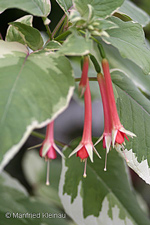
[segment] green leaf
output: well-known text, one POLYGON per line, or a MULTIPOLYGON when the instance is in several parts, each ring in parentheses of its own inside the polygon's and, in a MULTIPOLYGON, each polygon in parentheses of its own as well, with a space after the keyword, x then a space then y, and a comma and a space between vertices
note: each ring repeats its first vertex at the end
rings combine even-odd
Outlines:
POLYGON ((58 207, 63 209, 58 194, 58 188, 61 170, 61 163, 60 159, 52 160, 50 163, 50 186, 45 185, 46 180, 45 176, 47 172, 46 170, 47 164, 47 163, 44 158, 42 160, 37 153, 38 150, 36 148, 36 151, 32 150, 33 151, 27 151, 23 160, 23 165, 22 163, 23 169, 23 170, 28 181, 32 186, 36 186, 39 188, 36 190, 36 194, 40 196, 44 201, 49 202, 49 200, 57 205, 58 205, 58 207))
POLYGON ((104 18, 108 16, 113 13, 114 13, 115 10, 123 4, 124 0, 118 0, 112 1, 104 0, 98 1, 100 0, 92 0, 94 1, 88 0, 74 0, 75 6, 75 7, 83 17, 87 18, 88 16, 89 9, 88 8, 88 4, 92 6, 94 10, 94 15, 99 18, 104 18))
POLYGON ((99 22, 98 28, 101 30, 106 30, 114 28, 117 28, 116 24, 110 21, 106 20, 97 20, 98 24, 99 22))
MULTIPOLYGON (((8 41, 15 41, 20 43, 25 44, 25 41, 21 36, 19 32, 14 26, 10 25, 7 30, 6 36, 5 40, 8 41)), ((23 17, 22 17, 15 21, 16 22, 20 22, 27 25, 32 26, 33 18, 33 16, 31 15, 27 15, 23 17)))
POLYGON ((90 34, 95 36, 96 35, 101 36, 103 31, 109 29, 111 29, 117 27, 115 23, 113 23, 110 21, 103 19, 95 18, 94 15, 94 11, 91 5, 88 5, 88 18, 83 18, 85 17, 81 16, 79 12, 75 10, 72 10, 69 16, 69 19, 70 21, 73 25, 74 26, 78 27, 78 29, 80 28, 81 30, 86 32, 87 30, 91 33, 90 34))
POLYGON ((35 51, 36 50, 37 50, 43 47, 43 40, 39 31, 36 29, 30 26, 20 22, 11 22, 10 24, 15 27, 20 34, 20 35, 24 41, 29 47, 30 48, 35 51))
POLYGON ((145 42, 144 32, 143 31, 142 27, 138 24, 131 22, 124 22, 117 18, 111 16, 110 20, 118 25, 118 28, 107 30, 107 32, 110 36, 108 37, 104 36, 103 39, 107 44, 111 44, 116 47, 119 51, 122 57, 130 59, 132 61, 142 68, 145 74, 149 74, 150 72, 150 51, 148 47, 145 42))
POLYGON ((24 143, 33 129, 47 125, 50 121, 58 116, 68 105, 74 89, 74 81, 72 69, 69 61, 64 56, 60 56, 56 53, 40 52, 29 54, 25 46, 18 43, 0 41, 0 94, 2 96, 0 111, 0 140, 1 146, 0 157, 0 161, 4 160, 1 165, 2 168, 9 161, 24 143), (5 153, 4 159, 2 158, 5 153))
POLYGON ((0 207, 0 211, 1 225, 13 225, 14 223, 17 225, 34 225, 49 224, 49 221, 51 221, 51 224, 58 225, 61 223, 63 225, 70 224, 70 222, 67 218, 66 214, 59 208, 58 208, 53 204, 51 202, 49 197, 49 202, 44 201, 38 197, 32 197, 28 196, 28 195, 22 186, 18 181, 10 177, 10 176, 3 172, 0 177, 0 198, 3 203, 0 207), (48 216, 50 215, 51 217, 48 216))
POLYGON ((68 11, 73 5, 73 4, 72 0, 56 0, 57 4, 58 3, 65 13, 69 15, 68 12, 68 11))
POLYGON ((119 96, 117 100, 117 106, 121 121, 123 125, 126 129, 131 131, 137 135, 137 137, 132 139, 128 143, 126 140, 126 148, 125 152, 126 156, 129 161, 128 165, 147 183, 150 184, 150 136, 149 138, 150 130, 150 102, 138 89, 131 80, 119 71, 114 71, 112 74, 112 78, 119 96))
POLYGON ((85 55, 91 52, 92 46, 92 40, 84 38, 81 36, 79 36, 74 33, 70 35, 69 36, 64 42, 62 46, 59 51, 60 54, 64 54, 70 56, 76 56, 85 55))
MULTIPOLYGON (((97 225, 102 224, 114 224, 141 225, 145 224, 149 225, 149 221, 140 208, 136 199, 132 188, 128 178, 126 165, 115 150, 110 151, 108 157, 107 172, 104 171, 104 165, 105 151, 103 151, 102 143, 97 145, 97 149, 100 153, 102 159, 99 159, 94 153, 94 164, 88 160, 87 167, 87 177, 85 178, 82 177, 84 167, 83 163, 81 163, 79 158, 75 156, 66 159, 63 163, 61 178, 59 188, 59 195, 66 212, 72 217, 77 224, 93 224, 97 225)), ((78 144, 80 139, 78 139, 71 143, 71 149, 66 147, 65 152, 67 156, 78 144)), ((94 138, 94 143, 96 140, 94 138)))
MULTIPOLYGON (((141 92, 137 87, 138 86, 146 95, 150 96, 150 76, 144 76, 142 71, 138 66, 127 59, 123 59, 120 55, 118 51, 112 46, 104 45, 105 51, 108 58, 111 69, 112 78, 114 83, 115 98, 118 102, 118 112, 120 113, 121 121, 125 128, 135 133, 138 137, 131 139, 128 143, 126 140, 126 146, 129 151, 130 152, 126 151, 127 158, 130 159, 129 166, 145 181, 150 184, 150 163, 150 159, 149 155, 150 149, 150 140, 149 135, 150 131, 146 128, 150 126, 150 102, 141 92), (144 125, 147 124, 147 126, 144 125)), ((75 77, 79 77, 81 75, 81 71, 79 61, 71 57, 72 66, 74 70, 75 77)), ((90 82, 92 97, 100 100, 100 94, 98 85, 94 82, 90 82)), ((96 73, 90 65, 89 72, 90 77, 96 77, 96 73)), ((76 95, 76 99, 79 100, 76 95)))
POLYGON ((52 51, 57 50, 61 47, 61 44, 59 42, 55 41, 50 41, 44 46, 44 50, 48 51, 52 51))
POLYGON ((135 5, 135 4, 128 0, 125 0, 123 4, 119 9, 118 11, 120 14, 129 16, 133 21, 137 22, 143 26, 146 26, 150 21, 150 16, 144 11, 135 5))
MULTIPOLYGON (((107 57, 109 61, 110 67, 113 71, 113 69, 118 69, 122 71, 123 71, 124 74, 130 78, 139 89, 143 91, 146 95, 150 96, 150 76, 144 76, 144 74, 141 68, 137 65, 131 61, 127 59, 121 57, 121 56, 116 48, 110 45, 106 45, 105 43, 102 43, 104 47, 107 57)), ((101 60, 100 58, 99 60, 101 60)))
POLYGON ((23 1, 25 0, 8 0, 6 1, 0 0, 0 13, 1 13, 5 10, 9 8, 16 8, 20 9, 24 11, 26 11, 36 16, 45 17, 47 17, 49 15, 51 8, 50 0, 45 0, 41 1, 37 0, 32 0, 34 1, 29 0, 23 1))

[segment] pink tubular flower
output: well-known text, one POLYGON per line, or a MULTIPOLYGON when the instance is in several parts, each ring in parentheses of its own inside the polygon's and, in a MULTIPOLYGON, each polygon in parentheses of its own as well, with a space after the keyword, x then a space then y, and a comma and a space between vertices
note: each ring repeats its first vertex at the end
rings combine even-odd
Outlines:
POLYGON ((131 137, 137 136, 135 134, 125 129, 121 123, 118 114, 114 96, 112 83, 110 74, 109 69, 109 65, 107 59, 103 59, 102 62, 102 66, 104 74, 104 77, 100 72, 97 76, 98 81, 100 89, 102 99, 104 114, 104 132, 103 134, 94 145, 94 146, 103 139, 103 147, 106 148, 105 166, 104 169, 106 172, 107 154, 111 148, 111 144, 119 152, 122 148, 126 161, 128 162, 128 160, 124 152, 124 145, 125 143, 124 138, 128 139, 127 135, 131 137))
POLYGON ((79 85, 79 92, 81 93, 81 97, 84 93, 86 88, 87 79, 88 75, 89 61, 89 57, 88 56, 84 56, 83 63, 82 73, 81 78, 79 85))
POLYGON ((91 161, 93 162, 93 149, 99 158, 101 158, 100 156, 93 145, 92 140, 92 111, 91 96, 89 83, 89 79, 87 77, 86 89, 84 95, 85 113, 84 122, 84 126, 82 139, 80 143, 69 156, 70 158, 73 154, 77 153, 77 155, 75 156, 82 158, 80 159, 85 161, 85 164, 83 177, 86 177, 86 169, 87 159, 89 155, 91 161))
POLYGON ((63 158, 64 156, 62 152, 61 152, 54 142, 54 121, 53 121, 47 125, 46 134, 45 140, 43 141, 42 146, 39 152, 39 153, 41 157, 45 157, 45 159, 47 162, 47 176, 46 185, 47 185, 51 184, 49 182, 49 162, 51 159, 55 159, 57 157, 56 152, 57 151, 63 158))
POLYGON ((98 140, 95 144, 95 145, 101 141, 103 138, 103 148, 106 148, 105 167, 104 169, 106 172, 107 155, 109 152, 111 145, 112 139, 111 135, 112 123, 110 115, 110 108, 108 102, 106 90, 106 85, 105 80, 102 74, 100 72, 98 75, 97 73, 97 78, 100 89, 102 99, 104 115, 104 132, 103 134, 98 140))
POLYGON ((109 65, 107 60, 106 58, 102 60, 102 66, 104 74, 106 85, 106 89, 108 101, 110 109, 112 124, 112 145, 114 148, 115 144, 124 144, 124 139, 125 137, 128 141, 129 140, 127 136, 127 135, 133 138, 135 136, 136 136, 135 134, 125 129, 121 123, 119 118, 115 101, 113 89, 110 73, 109 69, 109 65))

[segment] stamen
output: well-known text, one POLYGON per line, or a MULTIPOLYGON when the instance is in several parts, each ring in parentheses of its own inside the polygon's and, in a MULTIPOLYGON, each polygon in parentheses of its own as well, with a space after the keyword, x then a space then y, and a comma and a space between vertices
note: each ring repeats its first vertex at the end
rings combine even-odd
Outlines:
POLYGON ((85 161, 84 172, 83 177, 86 178, 87 176, 86 171, 87 159, 86 157, 85 161))
POLYGON ((50 165, 50 161, 51 160, 47 159, 47 167, 46 180, 46 185, 50 185, 49 179, 49 175, 50 165))
POLYGON ((104 172, 105 171, 107 171, 107 149, 106 149, 105 162, 104 172))

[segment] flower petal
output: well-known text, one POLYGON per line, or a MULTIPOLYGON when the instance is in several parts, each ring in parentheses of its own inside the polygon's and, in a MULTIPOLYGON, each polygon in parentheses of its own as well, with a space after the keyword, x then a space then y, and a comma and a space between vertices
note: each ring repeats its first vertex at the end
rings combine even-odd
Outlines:
POLYGON ((105 137, 105 141, 107 153, 109 153, 110 148, 111 144, 111 140, 112 142, 111 137, 112 136, 108 135, 106 136, 105 137))
POLYGON ((82 144, 79 144, 71 153, 69 156, 69 158, 74 154, 78 152, 83 146, 82 144))
POLYGON ((103 138, 103 134, 97 141, 94 145, 94 146, 98 144, 103 138))
POLYGON ((93 146, 91 144, 87 144, 86 146, 85 144, 85 147, 89 155, 91 162, 93 162, 93 146))
POLYGON ((76 156, 82 158, 80 159, 84 160, 89 157, 89 155, 84 145, 77 153, 76 156))
POLYGON ((118 130, 114 129, 112 129, 112 144, 113 148, 114 148, 116 137, 118 130))
POLYGON ((46 155, 49 159, 55 159, 57 157, 55 149, 53 146, 51 146, 46 155))
POLYGON ((122 126, 119 130, 129 136, 133 138, 134 137, 136 137, 136 135, 130 131, 127 130, 123 127, 122 126))
POLYGON ((101 157, 94 146, 93 145, 93 149, 94 151, 101 160, 101 157))
POLYGON ((52 145, 50 143, 46 144, 48 143, 44 143, 42 149, 41 153, 42 151, 42 157, 45 157, 48 151, 52 145))
POLYGON ((53 146, 56 151, 64 158, 65 158, 64 154, 62 153, 60 149, 56 146, 55 142, 53 145, 53 146))
POLYGON ((124 139, 125 133, 124 133, 119 130, 118 130, 115 141, 115 143, 121 144, 124 143, 124 139))

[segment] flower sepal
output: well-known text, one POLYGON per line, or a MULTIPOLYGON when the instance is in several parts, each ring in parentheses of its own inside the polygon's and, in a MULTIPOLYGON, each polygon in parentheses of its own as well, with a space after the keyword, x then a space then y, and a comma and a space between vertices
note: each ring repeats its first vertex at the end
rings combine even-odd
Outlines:
POLYGON ((125 138, 129 141, 128 137, 127 136, 127 135, 131 137, 132 138, 137 136, 132 132, 127 130, 121 125, 120 126, 118 129, 114 128, 112 130, 112 143, 113 149, 116 143, 121 144, 125 144, 124 138, 125 138))

